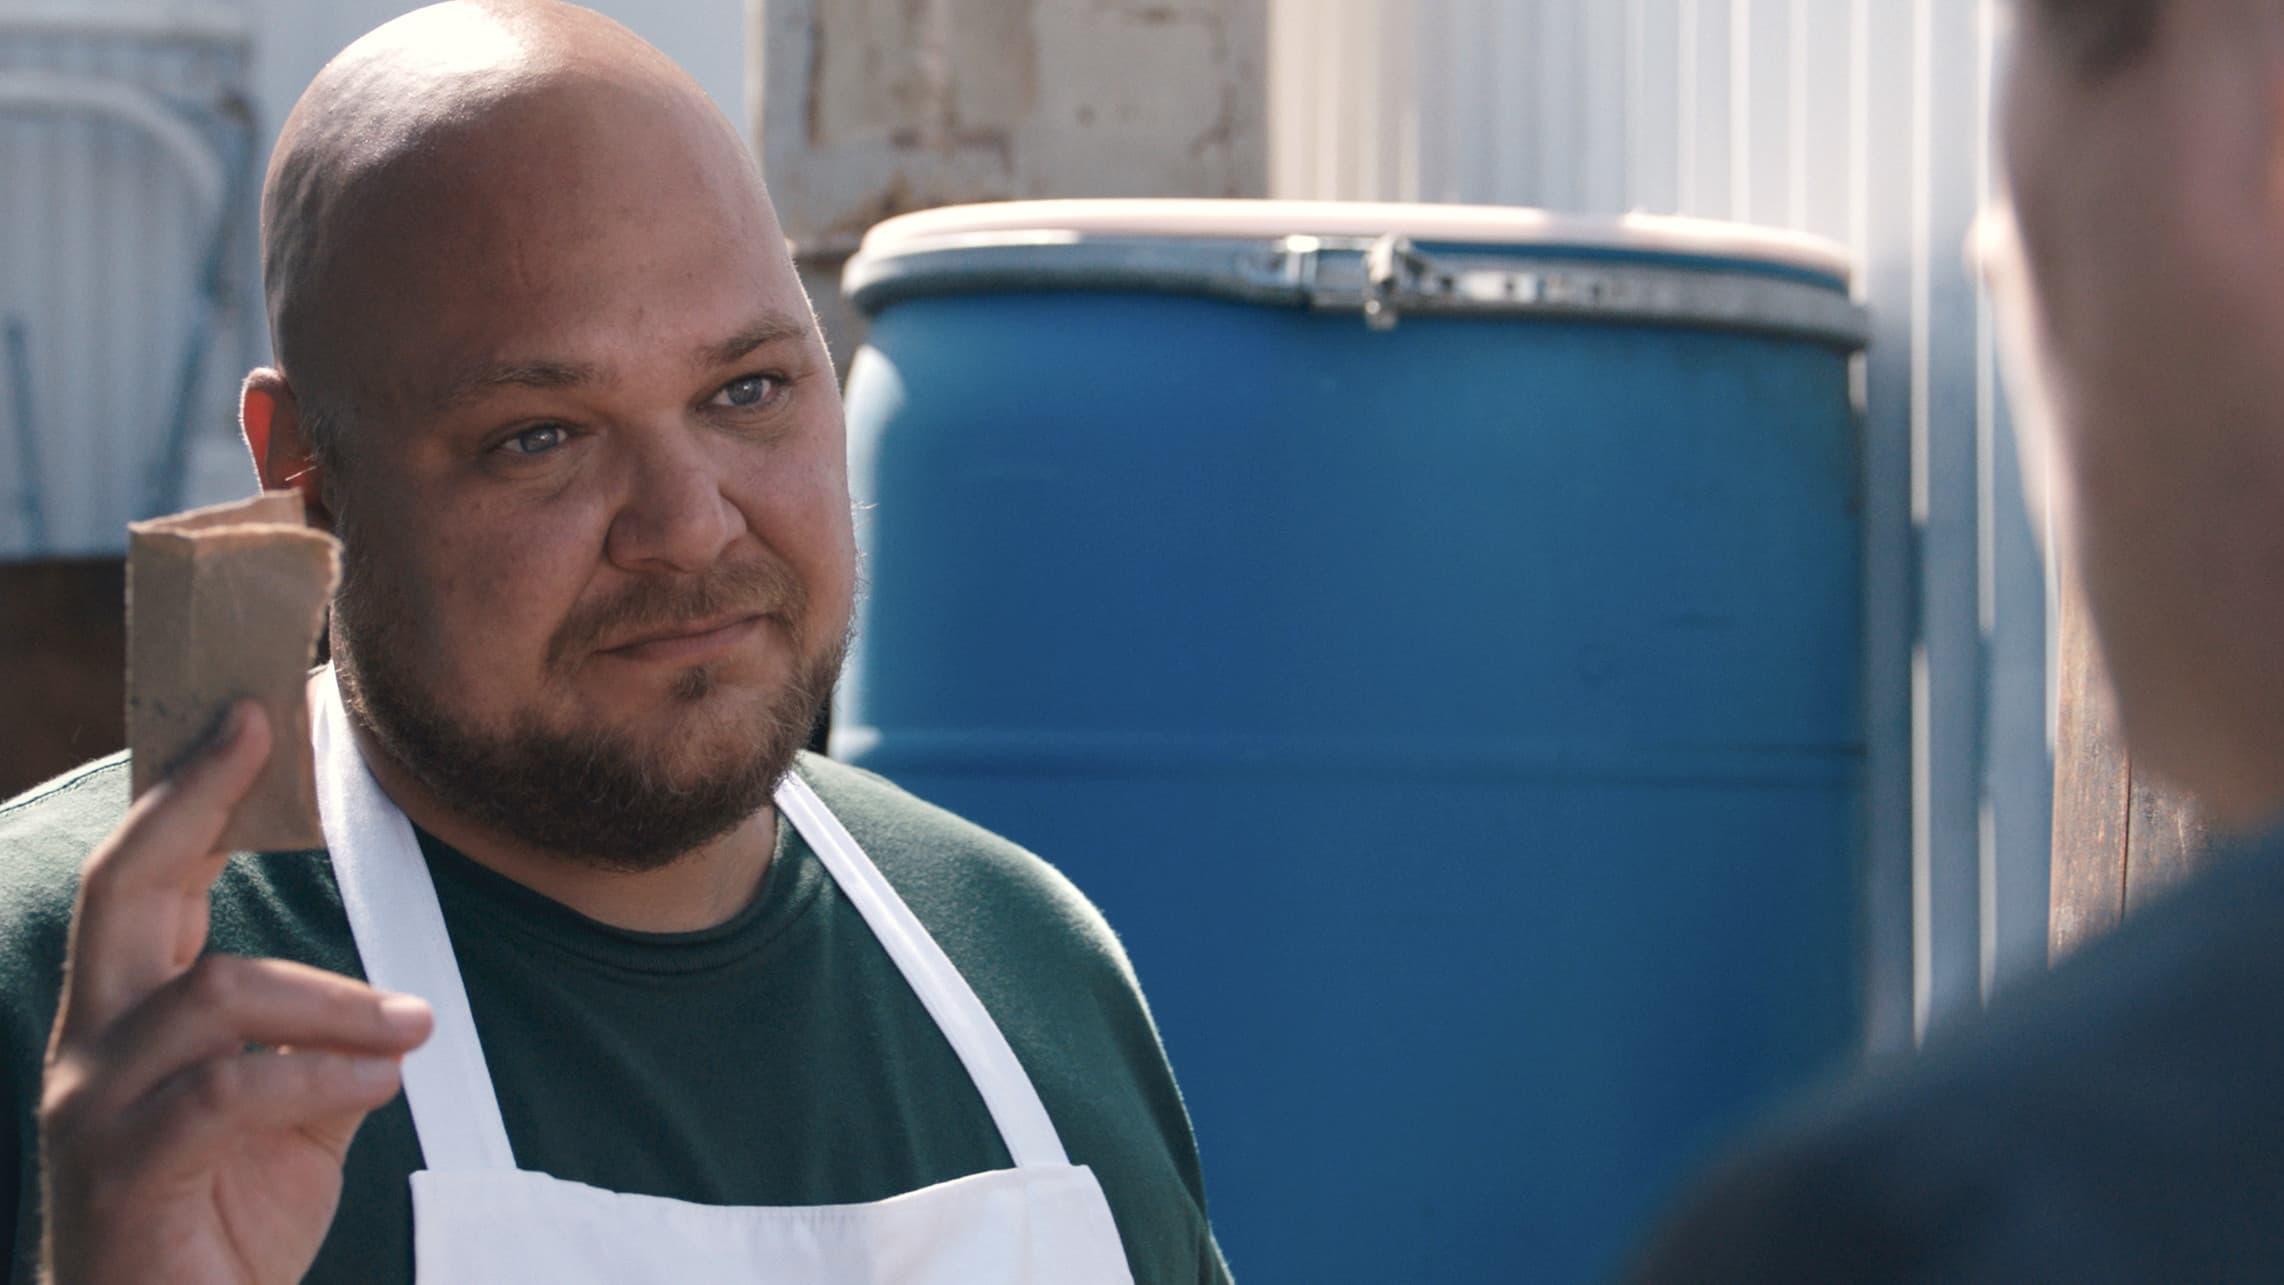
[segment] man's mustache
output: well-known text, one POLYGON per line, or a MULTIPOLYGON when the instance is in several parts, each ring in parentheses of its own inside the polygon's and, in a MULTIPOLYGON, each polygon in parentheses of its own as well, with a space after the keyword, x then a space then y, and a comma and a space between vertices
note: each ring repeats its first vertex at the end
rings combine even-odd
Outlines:
POLYGON ((576 608, 551 637, 545 660, 553 670, 605 646, 614 645, 649 632, 718 620, 726 616, 770 615, 796 626, 806 613, 807 599, 800 582, 776 558, 763 558, 719 565, 697 575, 677 577, 653 576, 634 581, 612 598, 576 608))

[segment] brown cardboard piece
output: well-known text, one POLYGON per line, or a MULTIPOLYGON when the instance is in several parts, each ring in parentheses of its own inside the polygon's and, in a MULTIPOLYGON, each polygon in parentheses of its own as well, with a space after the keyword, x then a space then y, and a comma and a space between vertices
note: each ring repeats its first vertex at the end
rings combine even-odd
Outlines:
POLYGON ((133 795, 139 797, 206 741, 233 700, 256 698, 268 713, 273 736, 268 763, 224 831, 222 849, 265 851, 321 848, 305 686, 319 628, 339 575, 339 544, 331 535, 306 527, 302 498, 289 490, 130 525, 127 585, 128 651, 128 723, 133 795))

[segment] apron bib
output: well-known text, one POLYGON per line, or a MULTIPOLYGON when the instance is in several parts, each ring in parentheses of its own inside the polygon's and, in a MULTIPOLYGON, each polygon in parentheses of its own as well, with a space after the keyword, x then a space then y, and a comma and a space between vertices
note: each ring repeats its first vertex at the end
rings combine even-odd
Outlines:
POLYGON ((1091 1169, 1070 1163, 1038 1094, 994 1020, 931 936, 810 787, 790 772, 775 792, 781 821, 793 824, 877 937, 958 1054, 1006 1142, 1014 1167, 970 1176, 867 1204, 785 1207, 715 1206, 606 1190, 517 1169, 437 898, 409 822, 384 794, 357 750, 330 665, 312 675, 309 693, 321 822, 356 945, 372 985, 421 996, 435 1009, 435 1033, 404 1061, 403 1086, 427 1167, 411 1176, 416 1277, 423 1282, 641 1283, 758 1281, 880 1285, 983 1285, 1004 1281, 1064 1285, 1132 1285, 1110 1208, 1091 1169))

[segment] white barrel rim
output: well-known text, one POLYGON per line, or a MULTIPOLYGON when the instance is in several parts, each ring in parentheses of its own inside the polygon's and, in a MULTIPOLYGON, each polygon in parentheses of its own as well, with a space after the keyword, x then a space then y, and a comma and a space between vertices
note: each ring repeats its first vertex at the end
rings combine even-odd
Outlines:
POLYGON ((1848 285, 1854 279, 1855 259, 1846 246, 1809 234, 1722 221, 1663 215, 1575 216, 1526 207, 1476 205, 1224 199, 1059 199, 997 202, 943 207, 890 218, 867 231, 857 256, 874 259, 1015 234, 1033 234, 1043 239, 1144 238, 1228 240, 1283 237, 1376 238, 1395 233, 1416 242, 1532 249, 1575 248, 1754 262, 1814 273, 1848 285))

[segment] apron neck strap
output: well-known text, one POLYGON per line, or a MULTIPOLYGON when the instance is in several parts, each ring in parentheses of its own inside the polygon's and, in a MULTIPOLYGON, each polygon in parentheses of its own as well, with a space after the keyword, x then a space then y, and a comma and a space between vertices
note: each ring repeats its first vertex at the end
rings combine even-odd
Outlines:
POLYGON ((428 1041, 403 1059, 403 1084, 426 1167, 439 1170, 513 1170, 516 1166, 440 906, 409 821, 379 787, 355 742, 331 665, 312 675, 309 692, 320 818, 346 915, 368 980, 377 987, 417 995, 431 1005, 436 1023, 428 1041))
POLYGON ((833 813, 797 773, 789 771, 775 793, 780 815, 791 821, 833 876, 841 890, 860 913, 951 1044, 978 1089, 1017 1167, 1067 1166, 1067 1154, 1035 1088, 997 1024, 949 958, 833 813))
MULTIPOLYGON (((383 792, 356 744, 331 665, 314 673, 308 687, 320 817, 342 901, 367 978, 376 987, 420 996, 435 1010, 435 1029, 427 1042, 404 1060, 403 1086, 427 1168, 443 1171, 512 1170, 516 1165, 434 886, 408 819, 383 792)), ((834 814, 798 774, 789 771, 775 793, 779 815, 794 825, 870 928, 945 1035, 977 1087, 1017 1167, 1065 1166, 1068 1158, 1038 1093, 1000 1029, 958 970, 834 814)))

